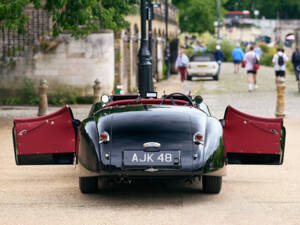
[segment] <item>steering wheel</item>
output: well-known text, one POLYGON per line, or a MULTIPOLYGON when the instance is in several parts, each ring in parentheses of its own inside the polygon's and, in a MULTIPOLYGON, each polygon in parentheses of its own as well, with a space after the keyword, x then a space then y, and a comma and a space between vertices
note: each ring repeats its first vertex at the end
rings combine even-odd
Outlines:
POLYGON ((190 105, 193 106, 193 103, 191 99, 186 95, 182 93, 172 93, 163 98, 162 102, 161 103, 162 105, 165 101, 165 99, 171 99, 172 104, 175 105, 176 105, 176 101, 175 103, 173 96, 175 95, 179 95, 182 96, 187 100, 189 104, 186 105, 190 105))

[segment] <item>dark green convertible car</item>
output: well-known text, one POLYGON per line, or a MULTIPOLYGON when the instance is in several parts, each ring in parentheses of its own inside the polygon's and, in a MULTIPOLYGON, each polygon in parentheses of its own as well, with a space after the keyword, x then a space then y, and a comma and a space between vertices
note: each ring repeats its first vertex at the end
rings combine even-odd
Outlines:
POLYGON ((226 176, 226 165, 231 164, 256 164, 279 165, 283 163, 285 139, 285 130, 282 119, 277 118, 269 119, 248 115, 228 106, 223 119, 219 120, 211 116, 209 109, 200 96, 193 98, 180 93, 175 93, 157 98, 155 94, 149 93, 148 98, 141 98, 137 95, 121 95, 103 96, 102 101, 93 105, 87 118, 82 121, 74 119, 71 109, 67 106, 56 112, 45 116, 27 119, 15 119, 13 128, 14 150, 17 165, 74 164, 78 164, 79 186, 82 193, 93 193, 108 182, 125 182, 129 183, 140 178, 184 179, 192 181, 196 178, 202 178, 203 191, 207 193, 219 193, 222 185, 222 176, 226 176))

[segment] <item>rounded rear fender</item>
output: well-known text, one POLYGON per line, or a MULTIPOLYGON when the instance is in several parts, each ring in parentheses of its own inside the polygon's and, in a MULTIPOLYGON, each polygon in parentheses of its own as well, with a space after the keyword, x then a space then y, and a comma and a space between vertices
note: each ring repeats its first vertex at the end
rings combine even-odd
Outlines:
POLYGON ((99 165, 100 159, 99 154, 98 133, 96 125, 96 123, 93 118, 88 118, 84 120, 83 120, 81 125, 80 132, 80 140, 78 156, 78 160, 80 165, 88 170, 95 172, 99 172, 99 165))

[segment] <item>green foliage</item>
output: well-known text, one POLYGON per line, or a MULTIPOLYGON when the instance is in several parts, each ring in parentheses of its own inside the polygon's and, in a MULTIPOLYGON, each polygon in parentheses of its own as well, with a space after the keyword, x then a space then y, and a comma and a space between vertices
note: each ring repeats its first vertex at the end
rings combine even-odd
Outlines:
POLYGON ((300 17, 300 1, 298 0, 290 0, 286 1, 280 0, 241 0, 238 1, 234 0, 227 0, 229 1, 225 4, 225 8, 230 11, 237 10, 241 11, 242 10, 248 10, 252 13, 256 9, 260 11, 260 13, 259 17, 263 16, 269 19, 276 19, 279 14, 280 18, 287 19, 299 19, 300 17))
POLYGON ((261 43, 260 45, 259 43, 259 47, 261 48, 263 54, 267 54, 269 52, 269 48, 270 48, 267 44, 263 43, 261 43))
POLYGON ((232 60, 232 52, 235 47, 235 43, 227 39, 224 39, 221 43, 221 48, 223 52, 224 56, 224 61, 229 62, 233 61, 232 60))
MULTIPOLYGON (((38 94, 38 83, 31 79, 27 77, 21 80, 16 81, 15 84, 11 84, 0 87, 0 104, 5 105, 37 105, 39 101, 38 94)), ((84 89, 86 89, 70 85, 60 84, 53 81, 49 83, 48 94, 48 103, 51 105, 79 104, 93 104, 93 96, 87 96, 84 94, 88 91, 84 89)))
POLYGON ((194 52, 192 48, 187 48, 189 49, 185 49, 184 51, 186 55, 190 58, 192 55, 197 54, 198 54, 198 52, 194 52))
POLYGON ((9 105, 16 105, 21 104, 32 105, 36 105, 38 102, 37 90, 36 86, 33 81, 29 78, 25 77, 22 81, 21 79, 21 86, 17 88, 10 88, 0 87, 0 104, 9 105))
POLYGON ((262 65, 268 66, 272 66, 273 65, 272 62, 273 57, 276 53, 276 48, 274 47, 269 47, 266 45, 260 45, 261 49, 262 49, 263 55, 261 58, 260 63, 262 65))
POLYGON ((289 73, 294 75, 294 73, 295 73, 293 64, 291 60, 289 60, 287 64, 287 69, 289 73))
POLYGON ((49 86, 48 93, 48 103, 52 105, 57 105, 74 104, 84 102, 83 92, 82 88, 76 86, 64 84, 56 83, 57 82, 52 82, 47 86, 49 86))
POLYGON ((164 62, 163 67, 163 79, 166 80, 167 78, 167 66, 164 62))
POLYGON ((0 0, 0 23, 4 24, 8 29, 17 30, 20 32, 25 32, 25 25, 28 20, 28 16, 24 13, 24 9, 32 2, 36 8, 42 8, 48 11, 53 21, 53 33, 55 36, 64 31, 70 31, 74 37, 78 38, 83 35, 87 35, 92 32, 104 29, 120 30, 129 25, 125 20, 125 16, 136 11, 138 0, 61 0, 47 0, 45 5, 41 5, 41 0, 0 0))
MULTIPOLYGON (((232 41, 227 39, 223 39, 220 44, 222 50, 224 55, 224 60, 225 62, 229 62, 232 61, 232 57, 231 57, 233 49, 234 49, 235 45, 236 44, 232 41)), ((208 51, 208 52, 212 53, 215 52, 217 43, 217 40, 215 39, 209 39, 206 44, 208 51)))
MULTIPOLYGON (((215 30, 214 23, 217 19, 217 8, 215 0, 184 0, 186 1, 178 0, 173 0, 172 2, 175 6, 179 8, 179 14, 180 30, 187 32, 192 32, 203 33, 208 31, 213 34, 215 30)), ((225 4, 226 0, 221 0, 221 5, 225 4)), ((222 8, 222 16, 225 12, 222 8)))

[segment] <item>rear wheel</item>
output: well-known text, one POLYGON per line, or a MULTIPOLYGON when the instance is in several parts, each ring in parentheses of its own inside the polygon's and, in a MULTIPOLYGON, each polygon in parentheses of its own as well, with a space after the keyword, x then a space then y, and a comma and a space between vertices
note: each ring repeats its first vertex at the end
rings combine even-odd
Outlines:
POLYGON ((202 179, 203 191, 206 193, 217 194, 221 191, 222 183, 222 176, 203 176, 202 179))
POLYGON ((79 183, 80 191, 85 194, 89 193, 93 193, 97 192, 98 188, 98 177, 79 177, 79 183))

